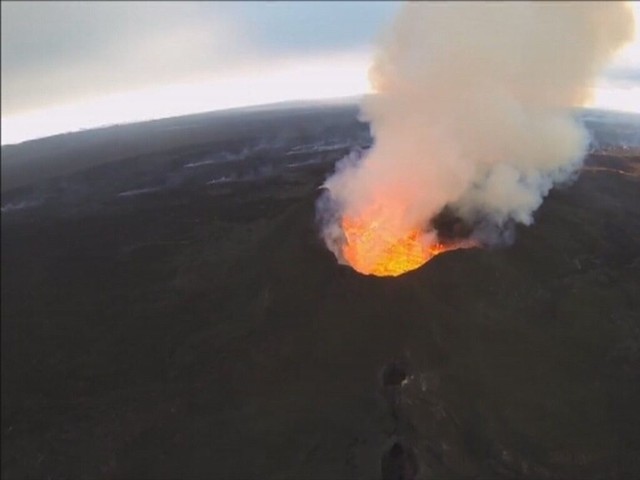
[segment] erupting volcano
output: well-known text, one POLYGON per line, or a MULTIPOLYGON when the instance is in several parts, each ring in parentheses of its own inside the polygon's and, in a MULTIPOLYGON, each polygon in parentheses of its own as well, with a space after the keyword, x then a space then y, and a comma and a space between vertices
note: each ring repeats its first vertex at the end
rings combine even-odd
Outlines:
POLYGON ((342 254, 345 260, 357 271, 364 274, 370 274, 378 276, 397 276, 420 267, 435 256, 446 251, 475 246, 471 241, 462 241, 446 244, 434 240, 434 236, 426 234, 419 228, 415 228, 404 231, 397 231, 393 229, 377 216, 355 217, 344 216, 341 225, 344 236, 344 242, 342 246, 342 254))
POLYGON ((396 276, 416 268, 446 250, 473 246, 467 238, 486 246, 511 239, 515 224, 532 225, 533 215, 553 186, 571 179, 580 167, 590 141, 586 131, 572 110, 589 103, 595 78, 617 51, 634 37, 633 15, 628 5, 618 2, 507 2, 503 3, 461 2, 409 2, 403 6, 390 29, 385 32, 369 73, 373 94, 362 101, 362 119, 369 121, 375 144, 364 156, 338 163, 336 173, 325 182, 326 193, 318 203, 324 241, 340 261, 365 274, 396 276), (433 220, 446 209, 475 231, 443 238, 433 220))
POLYGON ((350 265, 356 270, 362 273, 380 276, 396 276, 419 267, 439 253, 445 251, 445 247, 438 243, 431 245, 424 241, 422 233, 418 230, 409 231, 406 235, 399 237, 385 230, 384 226, 374 221, 366 221, 344 217, 342 225, 346 240, 343 249, 343 255, 350 265))

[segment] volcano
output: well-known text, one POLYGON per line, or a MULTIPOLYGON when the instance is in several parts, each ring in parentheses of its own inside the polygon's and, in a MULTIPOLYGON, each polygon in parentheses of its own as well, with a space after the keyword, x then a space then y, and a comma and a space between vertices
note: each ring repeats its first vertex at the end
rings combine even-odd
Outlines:
MULTIPOLYGON (((636 478, 640 476, 640 173, 640 150, 626 143, 625 131, 635 136, 637 119, 590 113, 586 123, 597 142, 575 183, 552 191, 528 228, 515 228, 515 243, 507 247, 446 250, 399 276, 366 275, 338 262, 320 237, 315 212, 321 186, 342 157, 371 143, 367 125, 358 121, 356 105, 304 105, 296 108, 198 115, 54 137, 2 148, 2 479, 21 478, 319 478, 416 478, 636 478)), ((465 238, 471 229, 448 211, 432 221, 442 243, 465 238)))

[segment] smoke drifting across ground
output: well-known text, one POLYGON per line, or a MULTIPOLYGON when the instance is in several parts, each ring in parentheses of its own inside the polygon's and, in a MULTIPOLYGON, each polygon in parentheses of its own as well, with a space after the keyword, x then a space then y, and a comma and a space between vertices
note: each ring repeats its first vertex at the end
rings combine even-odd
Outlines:
POLYGON ((431 222, 445 207, 474 228, 472 237, 483 243, 493 243, 512 223, 532 224, 533 214, 554 184, 570 179, 581 164, 589 142, 585 129, 573 118, 571 108, 588 103, 594 78, 618 50, 634 37, 633 15, 628 5, 618 2, 445 2, 413 2, 404 4, 390 29, 386 31, 370 71, 370 80, 375 94, 363 100, 362 115, 370 124, 375 141, 372 149, 359 159, 345 159, 325 185, 327 192, 318 205, 326 244, 344 263, 344 218, 358 219, 371 227, 366 235, 375 235, 383 231, 391 243, 418 229, 424 245, 433 245, 439 237, 431 222))

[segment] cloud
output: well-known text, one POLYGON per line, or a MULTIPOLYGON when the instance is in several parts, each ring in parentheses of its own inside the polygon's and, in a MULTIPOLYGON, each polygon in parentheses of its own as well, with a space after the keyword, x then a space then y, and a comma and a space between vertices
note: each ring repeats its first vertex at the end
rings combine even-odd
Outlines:
POLYGON ((355 2, 332 3, 314 2, 261 2, 257 3, 211 2, 2 2, 2 117, 56 105, 88 100, 97 96, 194 80, 210 80, 249 68, 297 57, 301 58, 363 47, 370 43, 378 25, 396 8, 395 4, 380 3, 372 5, 355 2))
POLYGON ((615 88, 637 88, 640 83, 640 68, 620 67, 614 67, 616 68, 611 68, 606 71, 603 77, 603 83, 608 86, 615 88))
POLYGON ((400 2, 315 2, 225 2, 221 9, 234 18, 241 19, 243 25, 251 37, 255 46, 265 52, 272 54, 297 55, 306 55, 310 53, 323 53, 356 49, 364 45, 372 44, 379 30, 393 15, 400 7, 400 2))
POLYGON ((210 71, 215 71, 246 58, 242 54, 243 44, 233 22, 220 16, 214 18, 202 15, 202 6, 198 4, 179 5, 170 3, 145 4, 141 3, 109 3, 26 2, 22 3, 2 3, 2 84, 2 116, 45 106, 131 89, 177 81, 210 71))

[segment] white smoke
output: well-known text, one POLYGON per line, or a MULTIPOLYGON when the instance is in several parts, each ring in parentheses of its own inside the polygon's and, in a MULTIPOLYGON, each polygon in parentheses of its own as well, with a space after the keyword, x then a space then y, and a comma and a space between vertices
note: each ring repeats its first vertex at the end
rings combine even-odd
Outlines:
POLYGON ((588 145, 588 135, 571 110, 589 101, 592 82, 618 49, 634 37, 633 15, 628 5, 618 2, 413 2, 405 4, 382 40, 369 76, 375 94, 363 101, 362 116, 370 122, 375 145, 360 161, 343 163, 326 183, 329 198, 322 199, 320 210, 329 203, 334 212, 324 226, 325 241, 341 261, 339 223, 343 215, 358 217, 373 204, 382 205, 380 219, 388 229, 400 232, 419 226, 432 241, 436 241, 428 222, 446 206, 470 224, 483 225, 475 232, 487 241, 486 233, 516 222, 529 225, 534 212, 554 185, 571 177, 580 166, 588 145), (395 208, 384 210, 390 200, 395 208))

